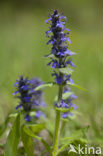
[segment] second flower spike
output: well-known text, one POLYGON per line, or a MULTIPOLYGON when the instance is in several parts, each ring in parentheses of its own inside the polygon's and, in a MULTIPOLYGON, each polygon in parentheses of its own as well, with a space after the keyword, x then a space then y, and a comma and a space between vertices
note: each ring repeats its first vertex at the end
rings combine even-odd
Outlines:
POLYGON ((27 121, 31 121, 32 117, 31 117, 30 113, 32 110, 35 111, 35 118, 39 118, 40 116, 44 116, 44 115, 40 110, 40 106, 45 106, 45 104, 42 98, 43 92, 42 94, 42 90, 35 91, 35 88, 44 83, 40 80, 41 79, 35 78, 31 80, 27 79, 29 78, 25 78, 22 76, 21 75, 14 85, 16 87, 16 91, 12 94, 17 98, 19 98, 20 102, 19 101, 19 105, 16 106, 16 109, 20 109, 24 110, 25 116, 25 120, 27 121))

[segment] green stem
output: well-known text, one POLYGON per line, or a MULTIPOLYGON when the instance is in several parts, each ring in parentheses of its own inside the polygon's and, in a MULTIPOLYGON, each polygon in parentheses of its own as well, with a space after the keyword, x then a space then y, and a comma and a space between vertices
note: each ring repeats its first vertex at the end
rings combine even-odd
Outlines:
MULTIPOLYGON (((60 111, 56 110, 56 116, 55 127, 54 140, 53 154, 53 156, 57 156, 58 144, 59 140, 59 136, 60 130, 59 131, 60 127, 60 115, 61 117, 60 111)), ((62 98, 62 93, 63 87, 61 84, 59 87, 58 100, 58 104, 59 106, 62 98)))
POLYGON ((62 125, 60 131, 60 135, 63 135, 64 129, 66 125, 66 122, 64 121, 62 121, 62 125))

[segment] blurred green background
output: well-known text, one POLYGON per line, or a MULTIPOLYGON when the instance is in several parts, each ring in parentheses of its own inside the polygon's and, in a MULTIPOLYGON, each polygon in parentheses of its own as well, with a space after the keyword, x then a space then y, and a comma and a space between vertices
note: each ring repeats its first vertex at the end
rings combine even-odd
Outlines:
MULTIPOLYGON (((86 92, 78 89, 75 89, 75 92, 79 99, 76 102, 79 108, 78 110, 80 113, 77 117, 74 127, 81 127, 86 125, 90 125, 89 135, 93 143, 102 142, 103 138, 103 133, 102 135, 103 127, 103 68, 102 70, 103 64, 103 1, 101 0, 49 0, 22 0, 8 1, 2 0, 4 1, 0 1, 0 124, 4 121, 9 111, 13 111, 17 102, 13 97, 12 94, 14 91, 13 85, 18 76, 23 74, 29 78, 34 77, 39 77, 46 82, 53 80, 51 76, 51 69, 45 65, 50 61, 45 59, 42 57, 50 52, 50 47, 46 45, 47 39, 45 35, 45 31, 48 30, 48 25, 44 23, 47 18, 48 13, 51 12, 51 9, 57 9, 62 12, 67 16, 68 20, 67 25, 71 30, 70 38, 72 42, 70 49, 78 54, 73 58, 76 65, 77 66, 73 74, 73 78, 76 83, 82 86, 88 90, 86 92)), ((55 88, 46 88, 45 91, 45 99, 48 106, 46 113, 50 120, 51 125, 55 124, 54 123, 53 118, 55 118, 53 107, 53 99, 58 90, 55 88)))

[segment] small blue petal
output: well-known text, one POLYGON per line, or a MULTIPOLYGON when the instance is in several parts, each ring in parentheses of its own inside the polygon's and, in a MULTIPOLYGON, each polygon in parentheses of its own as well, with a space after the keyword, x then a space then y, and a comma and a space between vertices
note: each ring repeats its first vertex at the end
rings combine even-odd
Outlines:
POLYGON ((70 77, 70 83, 73 84, 74 84, 74 82, 70 77))
POLYGON ((47 43, 47 45, 51 43, 52 41, 53 40, 49 40, 47 43))
POLYGON ((51 20, 51 18, 47 18, 49 19, 45 20, 45 24, 46 23, 51 20))
POLYGON ((14 85, 14 87, 18 87, 17 86, 19 83, 20 82, 15 82, 14 85))
POLYGON ((70 31, 70 29, 66 28, 65 29, 65 30, 70 31))
POLYGON ((70 58, 65 62, 65 66, 66 65, 70 64, 72 67, 76 67, 73 62, 72 62, 70 58))
POLYGON ((70 107, 73 107, 75 111, 76 110, 78 109, 78 106, 74 105, 76 104, 70 103, 70 107))
POLYGON ((62 23, 57 23, 57 25, 56 26, 62 29, 64 27, 62 23))
POLYGON ((49 30, 47 32, 46 30, 46 35, 48 38, 48 34, 52 32, 53 31, 49 30))
POLYGON ((15 95, 19 93, 19 91, 16 91, 11 95, 15 95))
POLYGON ((70 50, 66 50, 65 53, 66 54, 70 56, 71 56, 71 51, 70 50))
POLYGON ((55 79, 57 84, 61 84, 63 81, 62 77, 60 76, 59 76, 55 79))
POLYGON ((66 39, 71 45, 71 41, 68 36, 66 39))
POLYGON ((63 19, 66 21, 67 20, 66 16, 61 16, 58 18, 63 19))
POLYGON ((62 114, 63 119, 64 118, 68 118, 68 112, 66 112, 62 114))
POLYGON ((21 104, 16 106, 16 110, 21 108, 21 104))
POLYGON ((52 60, 52 62, 53 62, 51 67, 54 68, 59 68, 59 64, 57 60, 52 60))
POLYGON ((25 97, 22 99, 26 102, 30 102, 31 98, 32 97, 27 96, 29 97, 25 97))
POLYGON ((41 101, 40 106, 44 107, 48 107, 47 106, 45 102, 42 102, 41 101))
POLYGON ((48 66, 50 66, 52 62, 51 60, 47 65, 48 66))
POLYGON ((61 99, 60 107, 67 108, 69 108, 68 104, 67 104, 62 100, 61 99))
POLYGON ((72 61, 70 64, 72 67, 76 67, 72 61))
POLYGON ((30 115, 25 115, 25 121, 30 122, 31 120, 31 119, 30 115))
POLYGON ((43 113, 40 111, 36 111, 35 118, 45 117, 44 113, 43 113))
POLYGON ((70 88, 69 87, 65 87, 63 93, 65 93, 70 92, 70 88))
POLYGON ((24 91, 28 90, 28 85, 25 85, 20 88, 24 90, 24 91))
POLYGON ((39 105, 36 101, 35 99, 33 102, 33 103, 35 106, 39 106, 39 105))
POLYGON ((70 96, 72 99, 77 99, 77 96, 73 94, 70 96))

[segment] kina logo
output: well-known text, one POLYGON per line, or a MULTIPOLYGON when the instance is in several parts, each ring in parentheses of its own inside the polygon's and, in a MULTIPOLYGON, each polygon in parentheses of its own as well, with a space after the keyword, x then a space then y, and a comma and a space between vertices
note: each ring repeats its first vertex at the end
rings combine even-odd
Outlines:
POLYGON ((77 152, 72 144, 70 144, 70 148, 69 153, 72 152, 77 153, 77 152))

